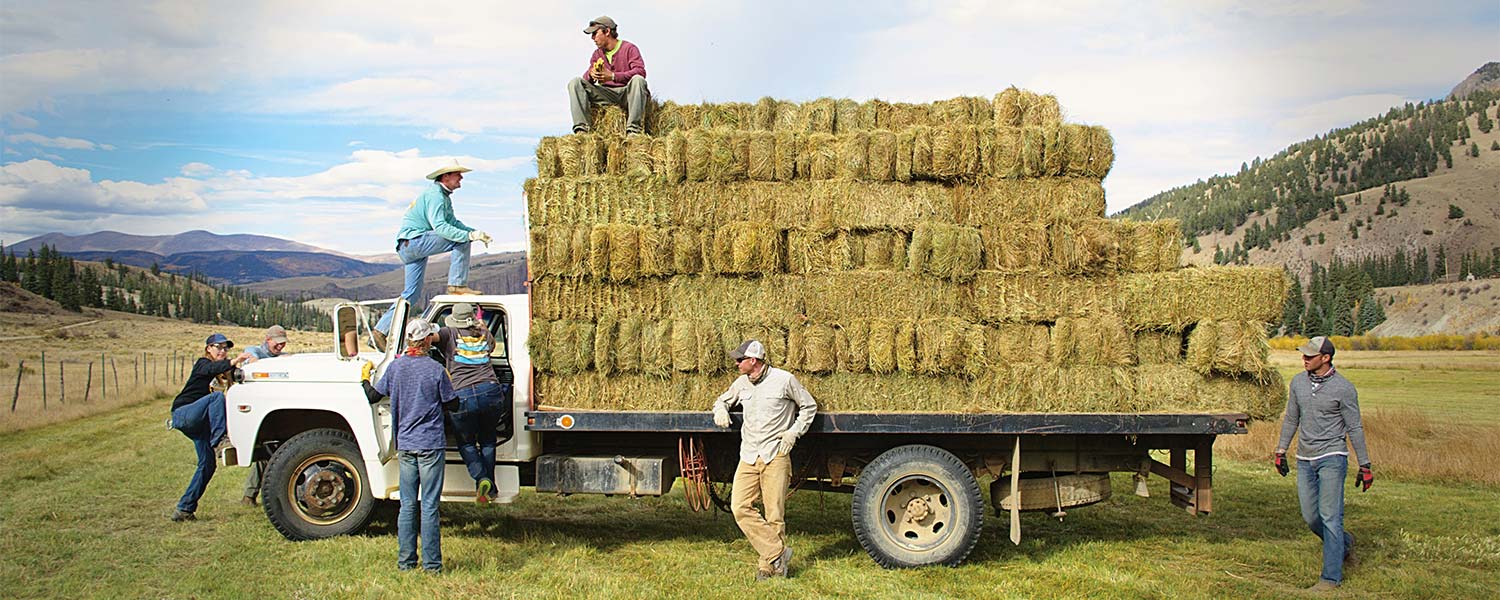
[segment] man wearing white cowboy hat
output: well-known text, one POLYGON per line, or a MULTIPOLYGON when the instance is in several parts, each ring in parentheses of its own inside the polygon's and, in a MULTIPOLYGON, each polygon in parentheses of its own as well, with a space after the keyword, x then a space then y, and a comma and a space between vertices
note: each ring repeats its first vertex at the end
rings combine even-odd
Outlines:
MULTIPOLYGON (((416 309, 423 301, 423 283, 428 257, 451 251, 447 293, 476 295, 482 293, 467 286, 471 243, 477 241, 489 244, 491 238, 488 234, 463 224, 454 215, 450 198, 452 192, 460 188, 463 174, 472 170, 460 165, 455 158, 452 164, 440 168, 427 175, 427 179, 434 182, 408 208, 403 218, 396 242, 396 251, 404 266, 404 288, 400 296, 416 309)), ((385 336, 389 333, 394 310, 394 306, 381 317, 375 328, 374 336, 379 347, 384 350, 385 336)))

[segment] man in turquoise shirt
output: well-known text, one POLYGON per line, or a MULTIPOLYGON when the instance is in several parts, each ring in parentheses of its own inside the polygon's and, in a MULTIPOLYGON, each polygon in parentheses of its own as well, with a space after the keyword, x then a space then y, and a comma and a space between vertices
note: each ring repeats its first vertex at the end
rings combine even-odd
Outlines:
MULTIPOLYGON (((428 257, 451 251, 447 293, 473 295, 482 293, 467 286, 471 242, 480 241, 488 245, 492 238, 485 233, 465 225, 454 216, 450 198, 452 192, 460 188, 463 174, 472 170, 458 164, 456 160, 452 164, 438 169, 426 177, 435 183, 424 191, 407 209, 397 236, 396 251, 404 266, 404 288, 400 296, 417 309, 423 301, 423 283, 428 257)), ((386 337, 390 330, 394 306, 381 317, 375 328, 375 340, 383 351, 386 337)))

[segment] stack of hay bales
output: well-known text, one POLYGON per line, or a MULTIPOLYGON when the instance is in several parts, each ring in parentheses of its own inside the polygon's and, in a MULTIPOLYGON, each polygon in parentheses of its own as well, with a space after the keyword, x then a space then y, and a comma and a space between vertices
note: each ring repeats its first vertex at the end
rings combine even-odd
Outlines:
POLYGON ((532 320, 530 340, 539 405, 618 410, 705 410, 735 375, 726 353, 748 337, 765 342, 771 363, 798 374, 826 411, 953 412, 1242 412, 1258 417, 1275 415, 1285 398, 1281 380, 1266 362, 1265 323, 1278 317, 1287 285, 1279 268, 1178 268, 1182 242, 1176 221, 1137 222, 1106 219, 1102 180, 1113 163, 1112 139, 1101 127, 1063 123, 1056 99, 1011 88, 990 99, 964 97, 924 105, 836 100, 655 106, 645 135, 622 136, 624 117, 616 108, 596 112, 596 132, 543 139, 537 149, 538 176, 525 183, 529 217, 532 320))

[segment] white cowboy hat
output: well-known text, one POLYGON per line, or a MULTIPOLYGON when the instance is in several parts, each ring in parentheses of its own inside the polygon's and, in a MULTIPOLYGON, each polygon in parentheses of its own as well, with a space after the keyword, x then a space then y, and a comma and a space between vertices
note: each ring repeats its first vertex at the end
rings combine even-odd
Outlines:
POLYGON ((469 168, 461 166, 455 158, 453 164, 439 168, 425 177, 430 180, 435 180, 445 174, 450 173, 464 173, 472 171, 469 168))

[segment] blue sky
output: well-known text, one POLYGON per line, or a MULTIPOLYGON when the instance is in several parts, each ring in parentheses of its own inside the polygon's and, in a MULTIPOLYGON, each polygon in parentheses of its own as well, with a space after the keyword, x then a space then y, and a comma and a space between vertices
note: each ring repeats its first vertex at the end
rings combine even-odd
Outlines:
POLYGON ((1500 2, 1223 1, 1105 2, 1059 0, 1007 2, 428 2, 99 2, 6 0, 0 13, 0 241, 11 242, 49 231, 77 234, 107 229, 139 234, 171 234, 191 229, 279 236, 350 253, 389 252, 400 213, 426 182, 421 176, 454 158, 475 169, 454 197, 457 216, 495 237, 494 251, 523 247, 521 181, 534 172, 533 151, 537 138, 567 131, 565 82, 584 70, 592 45, 579 29, 602 10, 619 21, 622 37, 641 47, 654 96, 682 102, 839 97, 924 102, 961 95, 989 96, 1010 85, 1058 95, 1069 120, 1107 126, 1115 137, 1117 161, 1105 183, 1111 212, 1163 190, 1222 172, 1316 134, 1384 112, 1389 106, 1438 97, 1486 61, 1500 60, 1500 2))

